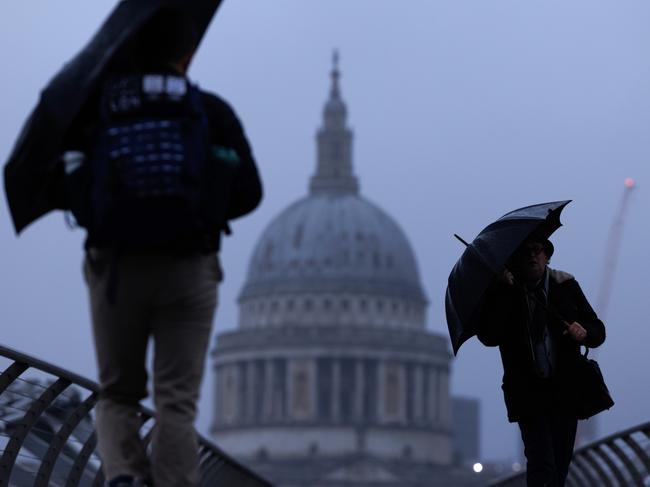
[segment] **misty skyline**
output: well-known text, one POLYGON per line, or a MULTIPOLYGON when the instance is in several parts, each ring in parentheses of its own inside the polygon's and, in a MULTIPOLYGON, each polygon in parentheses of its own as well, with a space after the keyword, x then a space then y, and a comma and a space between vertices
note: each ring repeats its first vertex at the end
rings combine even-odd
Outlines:
MULTIPOLYGON (((511 209, 545 201, 574 199, 563 213, 564 226, 552 238, 557 249, 550 266, 574 273, 594 307, 603 278, 609 232, 624 193, 623 179, 633 176, 639 184, 629 198, 621 249, 606 318, 608 339, 597 355, 617 405, 599 418, 602 435, 646 421, 650 391, 631 380, 650 368, 646 345, 650 337, 646 280, 650 267, 645 248, 650 235, 647 222, 650 148, 650 60, 644 51, 650 40, 647 24, 650 4, 639 0, 624 3, 600 2, 435 1, 412 0, 405 6, 385 1, 325 2, 225 0, 203 41, 189 74, 202 88, 219 93, 234 106, 247 132, 265 184, 265 201, 253 215, 233 224, 234 235, 224 240, 222 258, 225 274, 213 335, 237 325, 237 299, 254 245, 265 227, 286 206, 307 193, 308 180, 315 170, 315 136, 328 90, 332 51, 340 50, 341 89, 354 133, 354 169, 360 180, 361 192, 396 219, 412 243, 429 301, 428 328, 446 336, 443 299, 447 276, 463 249, 452 235, 456 232, 469 241, 486 225, 511 209)), ((3 320, 0 342, 94 379, 96 372, 85 289, 81 273, 83 231, 68 231, 60 213, 48 215, 15 238, 4 198, 0 204, 0 302, 3 320)), ((3 115, 0 119, 0 157, 4 161, 42 86, 87 40, 116 2, 72 0, 64 4, 36 1, 1 5, 0 57, 5 67, 0 83, 3 115)), ((483 455, 489 459, 515 456, 516 427, 507 423, 500 391, 501 366, 497 350, 483 348, 474 338, 464 345, 453 365, 453 393, 481 399, 483 455)), ((205 378, 198 428, 205 433, 211 418, 212 384, 210 371, 205 378)))

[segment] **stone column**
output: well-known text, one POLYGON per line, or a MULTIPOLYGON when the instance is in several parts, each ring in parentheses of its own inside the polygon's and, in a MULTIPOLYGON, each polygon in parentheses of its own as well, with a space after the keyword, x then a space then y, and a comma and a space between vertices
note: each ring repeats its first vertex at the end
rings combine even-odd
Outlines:
POLYGON ((215 366, 214 369, 215 384, 214 391, 215 416, 213 422, 214 426, 220 425, 223 421, 223 391, 222 366, 215 366))
POLYGON ((286 371, 289 367, 288 360, 282 359, 280 370, 276 370, 275 373, 276 378, 279 379, 281 375, 282 366, 285 371, 285 380, 280 382, 279 390, 274 395, 274 403, 273 407, 275 420, 281 420, 286 419, 290 408, 288 387, 289 385, 286 380, 286 371))
POLYGON ((398 415, 399 417, 399 421, 404 424, 407 422, 408 415, 407 408, 407 372, 407 368, 405 364, 401 363, 398 368, 399 386, 399 411, 398 415))
POLYGON ((310 382, 309 386, 310 400, 311 410, 310 415, 312 419, 317 420, 318 418, 318 394, 319 388, 318 379, 319 375, 318 370, 318 362, 315 358, 311 358, 309 362, 310 376, 310 382))
POLYGON ((377 417, 379 425, 386 422, 385 403, 385 362, 380 359, 377 364, 377 377, 376 381, 377 385, 377 399, 376 403, 377 411, 377 417))
POLYGON ((429 386, 428 390, 429 396, 428 401, 429 409, 428 414, 428 418, 430 423, 434 424, 438 423, 439 419, 438 379, 438 372, 437 368, 433 367, 429 369, 428 374, 429 386))
POLYGON ((439 411, 438 418, 441 424, 446 427, 451 427, 451 409, 449 391, 449 373, 444 370, 439 370, 438 393, 438 407, 439 411))
POLYGON ((340 418, 340 389, 341 385, 340 374, 341 372, 340 367, 340 363, 338 359, 333 359, 332 364, 332 378, 331 409, 331 418, 334 422, 338 422, 340 418))
POLYGON ((364 416, 364 393, 365 389, 364 370, 364 362, 360 359, 355 362, 355 389, 354 412, 354 417, 358 420, 362 420, 364 416))
POLYGON ((285 369, 285 382, 284 399, 284 403, 286 407, 286 411, 287 419, 293 420, 293 414, 294 416, 292 396, 294 387, 292 373, 293 375, 294 360, 290 359, 287 359, 285 369))
POLYGON ((419 424, 423 418, 423 404, 424 400, 423 393, 423 373, 422 366, 418 364, 414 367, 413 372, 413 420, 415 424, 419 424))
POLYGON ((273 403, 274 397, 273 391, 275 370, 274 372, 274 364, 272 359, 268 359, 265 363, 264 372, 264 381, 263 388, 264 392, 263 401, 263 421, 271 421, 273 418, 273 403))
POLYGON ((246 421, 253 422, 256 420, 255 415, 256 404, 255 369, 255 364, 252 360, 246 363, 246 390, 244 402, 244 405, 246 409, 246 421))

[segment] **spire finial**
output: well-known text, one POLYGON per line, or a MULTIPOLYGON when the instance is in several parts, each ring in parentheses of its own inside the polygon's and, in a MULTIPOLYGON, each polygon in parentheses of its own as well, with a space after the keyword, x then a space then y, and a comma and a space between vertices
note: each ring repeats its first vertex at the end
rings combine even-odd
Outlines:
POLYGON ((339 90, 339 81, 340 77, 339 62, 339 54, 338 49, 334 49, 332 59, 332 65, 333 65, 331 73, 332 84, 331 93, 332 97, 338 97, 340 93, 339 90))

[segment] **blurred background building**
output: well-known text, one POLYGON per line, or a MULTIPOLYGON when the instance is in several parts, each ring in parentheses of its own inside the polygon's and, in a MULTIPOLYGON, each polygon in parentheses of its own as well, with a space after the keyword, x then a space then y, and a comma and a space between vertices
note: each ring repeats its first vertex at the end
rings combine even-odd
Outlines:
MULTIPOLYGON (((478 401, 450 398, 450 356, 447 337, 429 332, 426 327, 427 298, 422 287, 416 259, 407 237, 396 222, 379 207, 361 195, 352 162, 353 133, 346 124, 347 110, 340 93, 338 61, 335 54, 329 97, 324 108, 322 125, 317 133, 317 168, 309 183, 309 194, 295 202, 274 219, 260 236, 250 261, 247 278, 239 297, 239 329, 219 335, 213 355, 215 377, 214 420, 210 431, 219 446, 281 487, 362 486, 475 486, 478 479, 467 463, 478 459, 478 401)), ((408 191, 396 182, 392 190, 408 191)))

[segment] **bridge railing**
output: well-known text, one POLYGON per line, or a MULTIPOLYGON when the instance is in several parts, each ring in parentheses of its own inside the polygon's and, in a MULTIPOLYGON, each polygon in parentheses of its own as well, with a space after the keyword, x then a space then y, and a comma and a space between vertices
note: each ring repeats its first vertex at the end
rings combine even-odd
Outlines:
MULTIPOLYGON (((104 484, 100 458, 96 449, 97 440, 94 425, 94 408, 97 402, 99 388, 97 384, 87 379, 43 361, 0 345, 0 447, 0 487, 58 487, 98 487, 104 484)), ((270 483, 235 461, 208 440, 199 435, 202 486, 233 485, 240 487, 271 487, 270 483)), ((147 445, 150 441, 155 421, 153 412, 143 407, 141 411, 142 425, 141 434, 147 445)))
MULTIPOLYGON (((650 487, 650 421, 634 427, 614 434, 579 448, 574 453, 566 483, 567 487, 592 487, 596 486, 611 487, 650 487)), ((525 472, 517 474, 492 482, 489 487, 526 487, 525 472)))

